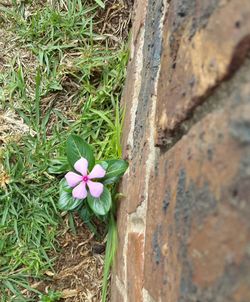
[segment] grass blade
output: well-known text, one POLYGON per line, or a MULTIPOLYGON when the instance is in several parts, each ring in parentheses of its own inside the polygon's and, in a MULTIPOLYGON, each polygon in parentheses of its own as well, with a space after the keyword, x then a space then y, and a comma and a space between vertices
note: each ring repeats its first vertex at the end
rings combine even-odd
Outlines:
POLYGON ((36 77, 35 98, 35 118, 36 116, 35 123, 36 121, 35 125, 37 130, 39 129, 40 119, 40 109, 41 91, 41 71, 39 67, 37 70, 36 77))
POLYGON ((106 247, 104 265, 103 283, 102 286, 102 302, 106 302, 107 295, 108 283, 110 272, 114 258, 116 253, 118 242, 117 228, 116 223, 114 217, 112 213, 110 213, 110 217, 109 221, 108 230, 107 240, 106 247))
POLYGON ((99 0, 95 0, 95 1, 100 7, 104 9, 105 7, 105 5, 103 1, 99 0))

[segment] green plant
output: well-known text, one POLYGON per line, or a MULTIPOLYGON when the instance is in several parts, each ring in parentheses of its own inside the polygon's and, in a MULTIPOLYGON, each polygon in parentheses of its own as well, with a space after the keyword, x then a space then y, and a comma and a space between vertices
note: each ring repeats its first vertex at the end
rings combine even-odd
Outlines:
POLYGON ((48 291, 48 294, 44 294, 40 295, 40 297, 38 298, 40 298, 39 302, 54 302, 59 301, 62 296, 62 294, 60 292, 48 291))
POLYGON ((66 145, 66 151, 67 165, 65 158, 55 159, 57 166, 60 162, 60 173, 66 172, 69 166, 76 172, 68 172, 65 177, 60 181, 60 187, 59 208, 64 211, 77 211, 84 222, 89 226, 91 231, 96 230, 93 218, 94 216, 105 222, 108 226, 107 237, 106 254, 104 268, 103 290, 102 295, 102 301, 106 301, 107 282, 111 265, 115 254, 117 243, 117 236, 116 225, 114 216, 116 207, 116 185, 128 168, 128 163, 121 159, 108 159, 96 162, 94 156, 91 146, 87 143, 79 136, 73 134, 68 137, 66 145))
POLYGON ((95 1, 101 8, 105 8, 105 5, 103 1, 99 0, 95 0, 95 1))

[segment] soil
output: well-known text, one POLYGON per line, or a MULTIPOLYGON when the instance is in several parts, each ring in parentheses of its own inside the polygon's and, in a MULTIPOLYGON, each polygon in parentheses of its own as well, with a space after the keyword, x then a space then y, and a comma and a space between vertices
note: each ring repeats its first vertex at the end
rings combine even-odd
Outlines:
POLYGON ((56 255, 58 257, 54 266, 54 271, 46 271, 44 275, 47 276, 45 281, 33 283, 33 287, 44 293, 48 293, 49 290, 57 291, 62 293, 62 298, 58 301, 71 302, 90 301, 97 302, 101 301, 102 273, 103 269, 105 245, 104 242, 97 241, 91 233, 85 226, 77 215, 74 216, 76 227, 76 234, 73 233, 68 224, 68 217, 65 217, 63 225, 58 240, 61 252, 55 255, 51 255, 51 258, 56 255))
POLYGON ((133 6, 133 0, 108 0, 104 2, 106 6, 104 10, 100 10, 97 16, 96 20, 98 20, 97 27, 97 31, 102 34, 109 36, 109 46, 115 47, 117 44, 127 40, 127 39, 131 25, 131 17, 133 6))

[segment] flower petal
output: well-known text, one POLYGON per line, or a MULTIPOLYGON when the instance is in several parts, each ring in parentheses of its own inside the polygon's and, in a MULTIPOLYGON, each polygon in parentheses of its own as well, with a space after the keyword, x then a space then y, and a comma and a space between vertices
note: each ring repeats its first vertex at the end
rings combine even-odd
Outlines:
POLYGON ((79 199, 83 199, 87 197, 87 194, 86 185, 83 181, 81 182, 73 189, 72 194, 74 198, 79 199))
POLYGON ((88 165, 88 161, 84 158, 82 156, 74 165, 75 170, 82 174, 84 176, 88 175, 87 174, 88 165))
POLYGON ((70 187, 74 187, 82 180, 82 176, 73 172, 68 172, 65 176, 67 182, 70 187))
POLYGON ((97 182, 93 182, 89 180, 87 183, 88 187, 89 187, 90 193, 93 197, 98 198, 100 197, 103 192, 104 187, 102 183, 97 182))
POLYGON ((106 172, 103 167, 99 164, 97 164, 97 166, 96 164, 89 175, 88 174, 89 179, 100 178, 104 177, 106 173, 106 172))

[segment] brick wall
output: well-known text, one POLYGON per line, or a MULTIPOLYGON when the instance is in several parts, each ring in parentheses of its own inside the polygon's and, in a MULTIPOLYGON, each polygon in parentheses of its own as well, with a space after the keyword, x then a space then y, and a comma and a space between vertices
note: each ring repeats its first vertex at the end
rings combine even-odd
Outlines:
POLYGON ((111 301, 116 302, 152 302, 156 301, 177 302, 250 302, 250 296, 250 26, 250 0, 136 0, 134 7, 134 18, 131 42, 131 55, 123 101, 126 111, 123 139, 123 151, 131 166, 121 185, 121 190, 127 197, 121 201, 118 213, 119 247, 112 276, 111 301))

